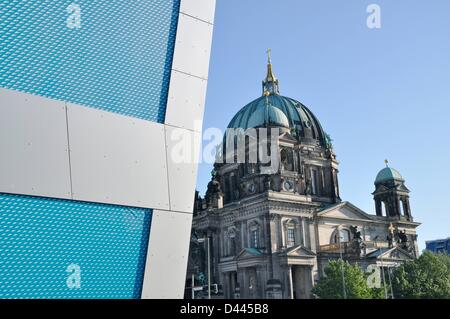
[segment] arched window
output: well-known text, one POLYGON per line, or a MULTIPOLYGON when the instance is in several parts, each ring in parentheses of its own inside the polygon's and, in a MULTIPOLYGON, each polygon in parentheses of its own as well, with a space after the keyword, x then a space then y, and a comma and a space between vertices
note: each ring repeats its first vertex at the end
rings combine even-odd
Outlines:
POLYGON ((295 227, 288 227, 287 232, 287 247, 291 247, 295 246, 295 227))
POLYGON ((231 187, 231 200, 234 200, 239 199, 239 191, 238 178, 235 173, 231 173, 230 175, 231 183, 230 181, 231 187))
POLYGON ((253 222, 250 227, 250 237, 249 235, 250 243, 250 247, 254 248, 258 248, 259 246, 260 228, 258 223, 254 222, 253 222))
POLYGON ((386 203, 383 200, 381 203, 381 212, 382 216, 386 216, 387 217, 388 215, 386 203))
POLYGON ((347 229, 339 229, 339 231, 335 231, 333 234, 332 239, 332 243, 343 243, 350 242, 351 238, 350 231, 347 229))
POLYGON ((231 200, 231 187, 229 177, 227 174, 225 177, 224 175, 224 185, 225 201, 228 202, 231 200))
POLYGON ((291 220, 286 221, 284 226, 285 232, 285 246, 289 248, 295 246, 296 242, 296 233, 297 229, 295 221, 291 220))
POLYGON ((228 256, 232 256, 236 255, 236 234, 234 230, 232 228, 228 233, 228 249, 227 253, 228 256))
POLYGON ((346 229, 341 229, 339 233, 340 237, 340 241, 343 243, 351 241, 350 240, 350 231, 346 229))
POLYGON ((293 171, 294 169, 293 151, 291 149, 283 148, 281 149, 280 155, 282 166, 283 169, 289 171, 293 171))
POLYGON ((399 201, 399 210, 400 216, 403 216, 408 217, 408 213, 406 201, 404 198, 401 198, 399 201))
POLYGON ((259 229, 255 229, 251 231, 251 247, 256 248, 258 247, 259 243, 259 229))

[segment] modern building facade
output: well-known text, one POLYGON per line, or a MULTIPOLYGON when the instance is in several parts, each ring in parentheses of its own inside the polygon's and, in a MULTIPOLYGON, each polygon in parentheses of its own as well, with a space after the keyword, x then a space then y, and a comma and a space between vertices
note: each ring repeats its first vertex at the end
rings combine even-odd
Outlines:
POLYGON ((434 240, 426 241, 426 250, 436 253, 446 253, 450 254, 450 236, 449 238, 443 239, 434 240))
POLYGON ((197 168, 195 159, 188 163, 179 163, 170 155, 176 143, 174 135, 187 135, 195 144, 199 144, 207 82, 214 17, 215 0, 72 1, 13 1, 1 3, 0 48, 0 298, 179 298, 183 296, 197 168))
POLYGON ((192 275, 203 283, 208 271, 204 244, 194 238, 209 238, 211 255, 211 283, 222 286, 221 296, 225 298, 310 298, 312 288, 321 277, 329 261, 341 257, 366 269, 369 264, 384 267, 394 267, 405 261, 418 257, 416 228, 420 225, 413 220, 409 200, 409 191, 401 174, 387 165, 377 174, 374 184, 375 214, 369 214, 349 202, 342 200, 339 192, 338 163, 331 141, 318 120, 309 108, 294 99, 282 96, 278 80, 275 75, 269 58, 266 77, 263 83, 263 95, 242 108, 232 119, 228 128, 240 131, 242 135, 233 135, 227 130, 221 151, 227 154, 218 157, 205 197, 197 197, 193 222, 193 237, 191 245, 187 290, 191 285, 189 279, 192 275), (269 166, 274 166, 272 171, 267 170, 267 165, 259 160, 255 163, 249 161, 252 143, 258 145, 258 153, 265 147, 274 155, 269 166), (237 160, 239 156, 228 142, 245 140, 245 161, 237 160), (262 135, 263 129, 271 132, 269 145, 258 143, 270 133, 262 135), (225 157, 234 159, 224 162, 225 157), (226 149, 233 151, 231 157, 226 149))

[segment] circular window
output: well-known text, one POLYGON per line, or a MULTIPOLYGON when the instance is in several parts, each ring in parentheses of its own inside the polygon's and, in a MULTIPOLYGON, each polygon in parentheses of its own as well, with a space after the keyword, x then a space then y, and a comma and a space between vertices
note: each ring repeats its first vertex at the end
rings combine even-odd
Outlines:
POLYGON ((283 184, 284 189, 287 191, 292 191, 293 187, 293 184, 289 181, 285 181, 283 184))

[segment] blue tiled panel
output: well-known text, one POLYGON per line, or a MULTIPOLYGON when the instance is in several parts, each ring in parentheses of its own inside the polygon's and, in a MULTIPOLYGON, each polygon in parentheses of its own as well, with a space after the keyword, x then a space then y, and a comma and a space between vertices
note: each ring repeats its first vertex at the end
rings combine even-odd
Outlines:
POLYGON ((36 1, 9 0, 0 2, 0 87, 12 89, 87 106, 160 123, 164 122, 166 104, 179 10, 180 0, 73 0, 42 0, 36 1), (69 28, 67 22, 74 21, 66 10, 72 2, 80 7, 80 28, 69 28))
POLYGON ((139 298, 141 292, 151 218, 151 210, 109 205, 4 194, 0 194, 0 298, 139 298), (80 271, 78 277, 77 266, 80 271))

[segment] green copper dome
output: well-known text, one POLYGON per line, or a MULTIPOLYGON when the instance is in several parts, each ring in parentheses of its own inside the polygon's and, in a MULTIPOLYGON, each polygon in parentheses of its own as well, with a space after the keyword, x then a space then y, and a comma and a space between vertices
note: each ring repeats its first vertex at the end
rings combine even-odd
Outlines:
POLYGON ((268 104, 267 107, 261 107, 257 108, 251 115, 247 123, 247 126, 252 128, 263 127, 267 125, 272 126, 289 128, 289 121, 285 114, 281 110, 277 108, 272 105, 268 104))
POLYGON ((271 127, 276 126, 289 128, 294 136, 298 138, 308 138, 319 140, 322 145, 327 146, 330 142, 328 137, 322 128, 320 123, 311 111, 300 102, 290 98, 274 94, 275 95, 263 96, 251 102, 242 108, 233 118, 227 128, 241 128, 245 130, 249 128, 264 127, 264 126, 271 127))
POLYGON ((324 147, 331 147, 331 141, 329 137, 323 130, 320 123, 311 111, 299 101, 286 97, 280 95, 279 81, 274 73, 270 57, 270 50, 268 50, 269 56, 268 55, 267 73, 266 77, 262 82, 262 86, 263 96, 251 102, 242 108, 233 118, 227 128, 234 129, 240 128, 246 130, 250 128, 273 127, 281 127, 289 130, 291 135, 300 141, 308 143, 314 143, 317 141, 324 147))
POLYGON ((401 175, 396 169, 390 167, 386 167, 380 171, 377 175, 376 177, 375 184, 393 180, 397 180, 404 181, 403 177, 401 175))

